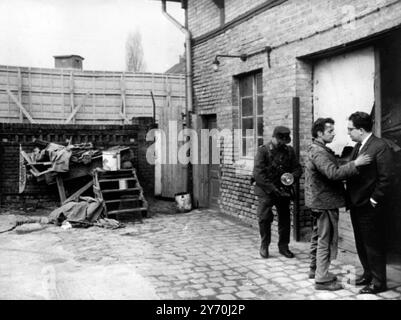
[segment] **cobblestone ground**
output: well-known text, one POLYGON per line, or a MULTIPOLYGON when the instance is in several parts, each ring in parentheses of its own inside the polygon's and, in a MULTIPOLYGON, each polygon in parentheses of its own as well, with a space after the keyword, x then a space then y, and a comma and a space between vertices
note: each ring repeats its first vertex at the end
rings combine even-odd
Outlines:
POLYGON ((389 291, 376 295, 357 295, 359 289, 345 282, 360 270, 354 255, 341 252, 339 260, 333 263, 332 270, 345 285, 345 289, 335 292, 315 291, 314 282, 307 277, 309 263, 307 243, 292 243, 291 248, 297 257, 289 260, 279 254, 275 244, 271 245, 269 259, 261 259, 258 252, 259 240, 258 231, 213 210, 195 210, 188 213, 155 213, 152 218, 144 219, 142 223, 127 223, 125 228, 114 230, 96 228, 64 230, 51 224, 40 230, 25 234, 14 231, 0 234, 0 299, 202 299, 252 299, 257 300, 274 299, 401 299, 401 271, 399 266, 389 266, 389 291))

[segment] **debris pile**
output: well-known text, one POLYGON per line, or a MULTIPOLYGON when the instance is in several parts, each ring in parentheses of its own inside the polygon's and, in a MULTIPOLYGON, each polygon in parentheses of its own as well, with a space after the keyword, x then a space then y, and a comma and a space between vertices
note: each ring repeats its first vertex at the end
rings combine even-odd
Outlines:
MULTIPOLYGON (((85 227, 95 226, 113 229, 124 227, 125 226, 116 220, 106 218, 104 214, 104 203, 101 199, 97 199, 90 197, 79 197, 79 201, 74 201, 68 202, 52 211, 49 216, 49 222, 61 226, 69 225, 72 227, 85 227)), ((67 229, 69 227, 63 227, 67 229)))

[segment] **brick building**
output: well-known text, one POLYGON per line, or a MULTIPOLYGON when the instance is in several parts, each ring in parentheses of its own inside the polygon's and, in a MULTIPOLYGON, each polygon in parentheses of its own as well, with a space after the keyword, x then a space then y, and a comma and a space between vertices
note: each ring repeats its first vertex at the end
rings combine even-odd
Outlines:
MULTIPOLYGON (((186 11, 186 27, 191 34, 193 97, 192 127, 196 128, 241 129, 241 137, 230 146, 225 145, 219 165, 193 165, 193 190, 195 202, 201 206, 218 206, 222 211, 252 224, 256 221, 256 199, 249 181, 253 164, 254 150, 251 143, 260 144, 269 140, 276 125, 286 125, 293 130, 293 144, 303 164, 306 147, 311 141, 310 129, 313 120, 320 116, 331 116, 336 120, 337 136, 332 148, 340 154, 344 146, 353 144, 348 139, 346 129, 346 117, 358 109, 375 115, 375 134, 390 138, 397 143, 401 142, 399 107, 401 95, 397 85, 401 77, 401 34, 399 30, 401 23, 401 2, 392 0, 315 0, 309 1, 287 0, 178 0, 186 11), (244 129, 255 129, 250 134, 244 129)), ((302 179, 298 205, 296 202, 293 218, 295 239, 306 239, 310 229, 310 216, 303 204, 302 179)), ((397 211, 389 214, 389 244, 396 249, 400 247, 401 218, 397 211)), ((342 237, 341 246, 354 251, 352 231, 348 214, 343 214, 341 218, 340 233, 342 237)))

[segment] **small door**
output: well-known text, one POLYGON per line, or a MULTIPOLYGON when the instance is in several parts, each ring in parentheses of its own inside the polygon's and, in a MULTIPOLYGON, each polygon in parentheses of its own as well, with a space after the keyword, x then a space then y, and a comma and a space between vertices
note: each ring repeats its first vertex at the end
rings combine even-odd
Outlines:
MULTIPOLYGON (((210 208, 218 208, 218 200, 220 192, 220 164, 213 163, 212 158, 213 145, 217 145, 212 141, 213 137, 209 137, 209 158, 208 171, 207 169, 208 175, 208 203, 210 208)), ((217 124, 216 115, 206 117, 206 123, 207 129, 211 130, 217 128, 217 124)), ((219 148, 218 151, 219 153, 219 148)))

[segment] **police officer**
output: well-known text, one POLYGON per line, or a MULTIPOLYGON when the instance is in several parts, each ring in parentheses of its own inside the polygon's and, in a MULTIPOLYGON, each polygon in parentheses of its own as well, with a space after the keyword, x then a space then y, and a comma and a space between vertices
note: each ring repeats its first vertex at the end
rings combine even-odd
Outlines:
POLYGON ((302 169, 297 159, 293 147, 286 145, 291 142, 290 129, 283 126, 279 126, 274 129, 272 140, 266 144, 259 147, 255 158, 253 176, 255 183, 255 193, 258 197, 258 205, 257 214, 261 239, 260 254, 263 258, 268 258, 269 254, 268 248, 271 241, 271 225, 273 218, 272 205, 276 207, 278 218, 278 226, 279 240, 278 245, 280 254, 288 258, 293 258, 294 254, 289 250, 290 232, 290 211, 289 207, 291 198, 290 193, 286 190, 281 182, 281 175, 286 172, 292 173, 295 179, 299 178, 302 173, 302 169))

